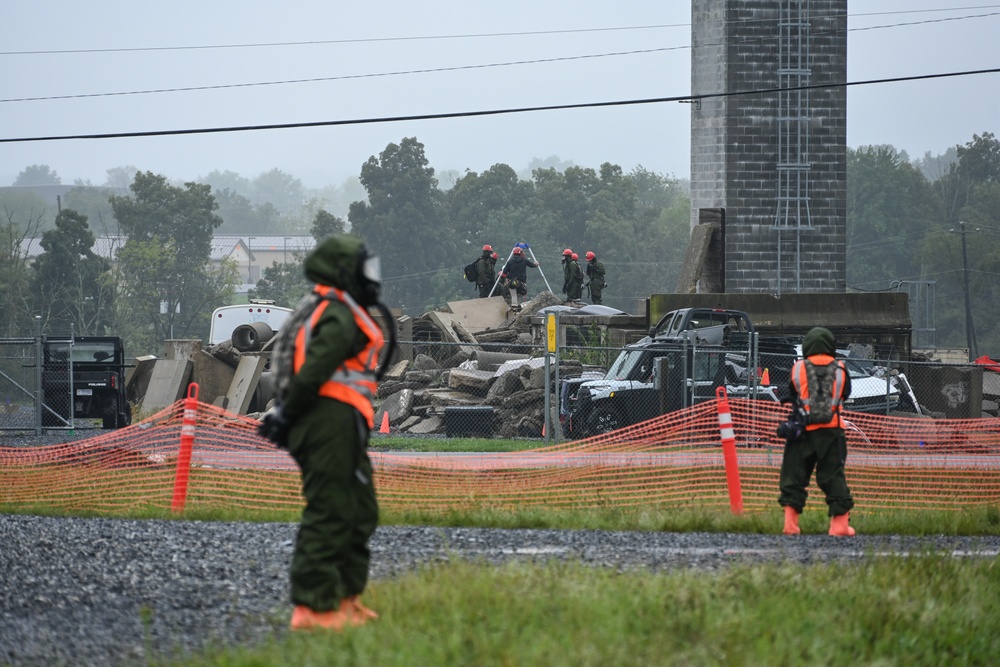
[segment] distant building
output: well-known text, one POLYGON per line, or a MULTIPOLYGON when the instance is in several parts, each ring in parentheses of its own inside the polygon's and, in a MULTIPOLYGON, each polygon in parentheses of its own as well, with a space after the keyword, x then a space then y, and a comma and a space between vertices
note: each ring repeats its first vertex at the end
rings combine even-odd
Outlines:
MULTIPOLYGON (((280 263, 300 261, 301 257, 315 247, 315 241, 311 235, 274 236, 270 235, 251 236, 219 235, 212 238, 210 253, 210 260, 213 265, 217 265, 227 258, 234 260, 238 268, 241 284, 236 288, 237 293, 245 293, 256 286, 266 268, 280 263)), ((124 235, 96 235, 93 249, 95 254, 115 262, 117 250, 128 241, 124 235)), ((24 239, 21 252, 31 262, 44 252, 41 243, 41 236, 24 239)))

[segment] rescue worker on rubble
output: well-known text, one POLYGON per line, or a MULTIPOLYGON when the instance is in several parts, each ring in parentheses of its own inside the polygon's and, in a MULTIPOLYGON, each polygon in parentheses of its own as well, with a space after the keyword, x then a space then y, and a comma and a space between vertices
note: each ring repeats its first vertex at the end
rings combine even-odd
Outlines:
POLYGON ((565 248, 562 254, 562 258, 564 281, 562 288, 562 292, 567 295, 567 300, 579 300, 582 294, 583 273, 578 263, 574 259, 574 252, 569 248, 565 248))
POLYGON ((856 532, 849 524, 849 512, 854 505, 845 474, 847 447, 841 412, 844 400, 851 394, 850 377, 843 362, 835 358, 835 342, 833 334, 827 328, 817 327, 810 330, 804 338, 802 347, 804 359, 797 360, 792 368, 789 386, 793 400, 798 400, 807 417, 802 440, 786 442, 780 472, 780 495, 778 501, 785 513, 784 534, 795 535, 800 533, 798 520, 807 500, 807 486, 815 468, 817 484, 825 495, 831 520, 828 534, 838 536, 853 536, 856 532))
POLYGON ((516 293, 524 298, 527 294, 526 282, 527 278, 527 268, 537 268, 540 264, 525 257, 523 249, 519 246, 515 246, 509 259, 504 266, 502 270, 501 276, 506 285, 514 286, 516 282, 516 293))
POLYGON ((587 262, 586 273, 588 280, 586 284, 589 289, 591 299, 593 304, 602 304, 602 292, 605 285, 605 268, 602 262, 598 260, 596 255, 593 251, 588 251, 585 256, 587 262))
MULTIPOLYGON (((305 501, 291 565, 292 630, 320 628, 338 631, 379 618, 359 600, 368 583, 370 554, 368 542, 378 522, 378 510, 367 446, 374 415, 372 401, 378 384, 376 370, 384 344, 383 332, 366 309, 373 306, 392 322, 388 310, 378 300, 380 285, 378 258, 369 256, 360 238, 342 234, 324 240, 304 261, 305 275, 316 284, 283 326, 273 358, 278 404, 264 415, 258 432, 288 450, 300 467, 305 501)), ((395 340, 392 330, 387 355, 391 355, 395 340)))
POLYGON ((476 262, 476 284, 481 298, 485 298, 489 296, 495 280, 494 268, 497 255, 489 244, 485 244, 482 249, 482 254, 476 262))

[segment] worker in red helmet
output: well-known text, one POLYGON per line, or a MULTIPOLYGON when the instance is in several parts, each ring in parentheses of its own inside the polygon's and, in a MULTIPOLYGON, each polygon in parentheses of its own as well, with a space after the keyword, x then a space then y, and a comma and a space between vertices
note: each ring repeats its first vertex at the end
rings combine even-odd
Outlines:
POLYGON ((482 253, 475 263, 475 280, 480 298, 484 298, 489 297, 493 286, 495 277, 494 272, 496 252, 495 254, 490 244, 485 244, 482 249, 482 253))
POLYGON ((506 286, 516 290, 517 294, 523 296, 527 295, 526 281, 527 279, 527 268, 536 268, 540 265, 532 260, 525 257, 523 249, 519 246, 515 246, 511 257, 503 267, 501 276, 506 286))
POLYGON ((602 292, 604 287, 606 287, 605 276, 605 268, 602 262, 598 260, 596 254, 592 251, 588 251, 585 256, 587 263, 586 273, 588 278, 587 287, 593 304, 602 304, 602 292))
POLYGON ((568 300, 579 300, 582 295, 583 271, 576 260, 578 257, 569 247, 563 251, 563 260, 564 280, 563 291, 566 295, 568 300))

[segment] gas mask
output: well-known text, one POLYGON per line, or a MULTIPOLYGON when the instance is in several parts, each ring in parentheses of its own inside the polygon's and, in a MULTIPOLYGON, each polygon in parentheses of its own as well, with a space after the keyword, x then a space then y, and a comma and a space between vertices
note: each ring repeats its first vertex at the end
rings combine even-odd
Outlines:
POLYGON ((397 334, 395 320, 388 308, 379 299, 381 284, 381 268, 380 259, 377 255, 369 256, 363 245, 358 258, 358 271, 357 280, 360 287, 361 295, 360 305, 364 307, 371 307, 377 309, 388 326, 388 343, 384 348, 384 353, 376 374, 377 380, 381 380, 388 368, 388 364, 397 346, 397 334))
POLYGON ((381 270, 380 259, 377 255, 369 256, 366 249, 362 246, 358 260, 358 273, 357 278, 361 293, 361 306, 376 306, 380 294, 381 282, 381 270))

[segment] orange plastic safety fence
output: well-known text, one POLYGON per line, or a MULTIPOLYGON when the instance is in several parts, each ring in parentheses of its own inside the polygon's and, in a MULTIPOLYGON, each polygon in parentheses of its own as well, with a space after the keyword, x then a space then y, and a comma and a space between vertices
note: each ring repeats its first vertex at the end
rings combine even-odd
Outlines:
MULTIPOLYGON (((439 512, 472 509, 514 510, 535 507, 573 509, 649 506, 727 510, 730 506, 715 402, 702 404, 609 434, 525 451, 506 453, 416 453, 371 451, 379 500, 385 509, 439 512)), ((890 417, 848 413, 848 480, 858 506, 904 509, 956 509, 1000 502, 1000 419, 946 420, 890 417)), ((108 512, 147 508, 170 509, 180 440, 183 405, 183 400, 139 424, 63 445, 39 447, 0 447, 0 507, 53 506, 76 511, 108 512)), ((218 508, 299 509, 302 505, 298 468, 290 456, 256 434, 257 421, 199 403, 186 510, 218 508)), ((774 432, 788 410, 770 402, 730 399, 744 511, 775 509, 783 442, 774 432)), ((822 505, 822 494, 813 483, 809 503, 822 505)))

